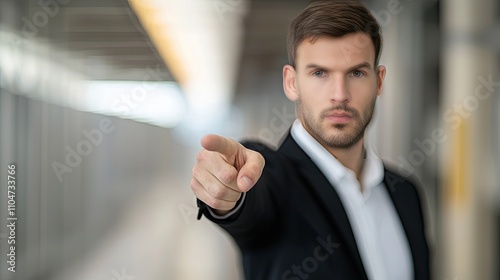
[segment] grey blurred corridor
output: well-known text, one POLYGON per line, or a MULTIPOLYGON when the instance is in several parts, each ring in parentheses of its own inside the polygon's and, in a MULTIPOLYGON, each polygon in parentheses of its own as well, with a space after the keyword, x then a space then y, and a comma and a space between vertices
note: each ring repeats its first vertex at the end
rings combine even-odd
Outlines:
MULTIPOLYGON (((294 120, 294 104, 287 100, 282 89, 282 67, 287 63, 286 34, 289 23, 310 1, 218 0, 1 0, 0 9, 0 279, 108 280, 205 279, 242 279, 239 251, 231 238, 206 219, 196 220, 198 212, 189 184, 200 138, 207 133, 217 133, 238 139, 251 138, 277 145, 294 120), (9 271, 9 219, 8 173, 10 165, 15 165, 16 272, 9 271)), ((368 134, 381 157, 399 171, 415 175, 424 192, 435 279, 500 279, 500 1, 364 0, 383 28, 384 46, 381 62, 388 68, 384 89, 368 134)))

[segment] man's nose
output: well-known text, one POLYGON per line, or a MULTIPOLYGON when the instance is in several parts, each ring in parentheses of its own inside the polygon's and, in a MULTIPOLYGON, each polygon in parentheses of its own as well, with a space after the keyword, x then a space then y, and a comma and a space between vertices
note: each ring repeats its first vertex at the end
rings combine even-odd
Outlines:
POLYGON ((342 103, 346 102, 350 100, 350 96, 346 79, 343 77, 335 77, 332 82, 331 89, 330 98, 332 102, 338 103, 342 103))

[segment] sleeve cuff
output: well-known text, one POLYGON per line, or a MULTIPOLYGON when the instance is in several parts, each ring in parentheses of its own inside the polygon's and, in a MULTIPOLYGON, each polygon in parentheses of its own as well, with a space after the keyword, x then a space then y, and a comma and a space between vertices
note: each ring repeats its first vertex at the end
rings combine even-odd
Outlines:
POLYGON ((217 215, 210 207, 206 206, 206 209, 211 216, 212 217, 219 220, 223 220, 228 218, 237 213, 241 208, 246 197, 246 193, 242 193, 242 195, 237 204, 235 208, 234 208, 229 212, 223 215, 217 215))
POLYGON ((229 212, 223 215, 219 215, 215 214, 213 210, 209 207, 208 206, 208 210, 212 217, 216 218, 217 219, 225 219, 231 216, 239 211, 239 210, 242 206, 246 196, 246 193, 242 193, 242 197, 240 198, 238 203, 236 207, 234 208, 229 212))

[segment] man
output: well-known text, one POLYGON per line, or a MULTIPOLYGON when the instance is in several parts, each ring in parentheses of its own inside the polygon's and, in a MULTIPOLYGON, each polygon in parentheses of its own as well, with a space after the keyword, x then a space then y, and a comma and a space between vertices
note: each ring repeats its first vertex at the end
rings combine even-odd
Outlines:
POLYGON ((430 278, 429 252, 426 239, 420 198, 413 184, 385 168, 380 159, 364 142, 364 132, 371 119, 377 98, 380 94, 386 71, 384 66, 378 65, 382 44, 379 25, 366 8, 357 1, 339 2, 313 2, 292 22, 288 37, 289 64, 283 67, 283 85, 286 96, 296 104, 297 118, 278 150, 274 151, 259 143, 241 143, 216 135, 206 135, 201 142, 203 149, 198 155, 191 182, 192 190, 197 197, 200 213, 226 230, 235 240, 241 250, 245 277, 249 279, 426 279, 430 278))

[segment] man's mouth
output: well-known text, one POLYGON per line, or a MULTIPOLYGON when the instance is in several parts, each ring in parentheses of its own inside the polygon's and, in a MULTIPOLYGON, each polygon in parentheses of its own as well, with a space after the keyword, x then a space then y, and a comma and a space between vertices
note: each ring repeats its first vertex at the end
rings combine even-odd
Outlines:
POLYGON ((331 113, 326 116, 326 119, 333 123, 337 124, 342 123, 346 123, 352 120, 353 116, 349 113, 344 111, 336 111, 331 113))

